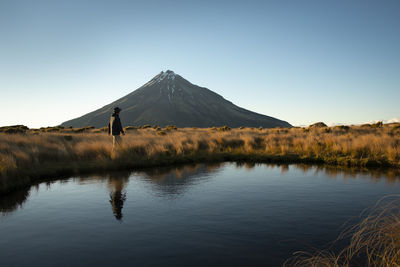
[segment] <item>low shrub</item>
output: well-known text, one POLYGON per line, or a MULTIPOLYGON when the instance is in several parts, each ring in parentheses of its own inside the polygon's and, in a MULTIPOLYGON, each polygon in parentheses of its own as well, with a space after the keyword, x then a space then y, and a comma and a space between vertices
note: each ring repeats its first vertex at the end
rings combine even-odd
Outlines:
POLYGON ((337 129, 346 131, 350 130, 350 126, 344 125, 338 125, 340 126, 335 126, 334 129, 337 129))
POLYGON ((166 127, 165 125, 165 130, 169 130, 167 131, 173 130, 177 130, 178 129, 177 126, 173 125, 167 125, 166 127))
POLYGON ((321 122, 319 122, 309 125, 309 128, 321 128, 328 127, 325 123, 321 122))
POLYGON ((12 125, 14 126, 10 126, 0 127, 0 133, 12 134, 21 133, 25 133, 25 132, 30 129, 26 126, 22 125, 12 125))
POLYGON ((218 127, 218 131, 222 131, 222 132, 226 131, 230 131, 231 129, 231 128, 227 126, 223 126, 219 128, 218 127))
POLYGON ((394 124, 391 129, 396 130, 396 129, 400 129, 400 124, 394 124))
POLYGON ((50 132, 48 133, 53 132, 58 132, 62 129, 58 127, 47 127, 45 128, 41 128, 41 131, 44 132, 50 132))
POLYGON ((361 125, 360 126, 360 127, 365 128, 370 128, 373 126, 370 124, 363 124, 361 125))
POLYGON ((86 131, 84 130, 88 130, 84 127, 80 128, 74 128, 73 127, 72 132, 77 133, 82 133, 86 131))
POLYGON ((126 131, 131 131, 139 129, 137 128, 139 127, 132 126, 128 126, 123 129, 126 131))
POLYGON ((371 125, 372 128, 382 128, 383 124, 383 122, 381 121, 378 122, 371 125))

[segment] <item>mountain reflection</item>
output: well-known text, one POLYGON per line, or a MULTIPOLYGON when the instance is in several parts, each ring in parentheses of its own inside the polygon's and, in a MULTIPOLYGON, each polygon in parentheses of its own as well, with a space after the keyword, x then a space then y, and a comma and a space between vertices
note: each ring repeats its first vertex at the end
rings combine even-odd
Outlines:
MULTIPOLYGON (((83 185, 89 184, 102 183, 106 184, 109 191, 109 203, 111 204, 112 212, 116 219, 121 221, 123 217, 123 208, 127 198, 127 186, 130 179, 137 179, 146 183, 157 196, 165 198, 176 198, 185 193, 191 187, 204 182, 216 176, 218 172, 222 171, 227 164, 235 164, 236 168, 241 169, 245 168, 250 171, 256 167, 262 167, 274 169, 279 167, 281 175, 284 175, 292 170, 299 171, 305 174, 322 175, 329 178, 354 179, 369 179, 373 181, 384 181, 389 184, 399 183, 400 179, 400 170, 392 168, 381 169, 351 168, 322 165, 292 164, 278 164, 244 163, 239 162, 235 163, 197 164, 182 165, 159 168, 154 168, 132 172, 127 171, 96 175, 80 176, 71 180, 83 185)), ((23 189, 0 197, 0 214, 7 215, 12 213, 22 206, 25 201, 29 198, 32 188, 39 190, 39 185, 35 185, 30 188, 23 189)), ((60 180, 56 181, 43 183, 49 191, 54 183, 68 183, 68 180, 60 180)))
POLYGON ((156 192, 158 196, 170 198, 175 198, 182 194, 190 187, 211 178, 209 174, 218 172, 221 168, 222 164, 220 163, 215 164, 193 164, 176 166, 172 167, 156 168, 143 171, 137 174, 142 175, 142 180, 146 181, 151 187, 152 191, 156 192))

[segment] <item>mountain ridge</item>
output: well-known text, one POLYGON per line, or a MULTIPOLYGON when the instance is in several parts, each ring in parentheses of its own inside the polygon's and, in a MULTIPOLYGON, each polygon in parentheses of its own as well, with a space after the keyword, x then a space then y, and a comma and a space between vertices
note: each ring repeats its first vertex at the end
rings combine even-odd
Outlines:
POLYGON ((181 76, 168 69, 159 73, 141 87, 103 107, 77 118, 62 123, 61 126, 71 126, 75 127, 94 126, 98 128, 106 126, 113 108, 117 106, 122 109, 121 118, 123 125, 144 125, 146 124, 163 126, 170 125, 175 125, 179 127, 204 127, 221 126, 226 125, 230 127, 237 127, 241 126, 250 127, 263 127, 267 128, 278 127, 292 127, 289 123, 278 119, 244 109, 235 105, 218 94, 204 87, 192 84, 181 76))

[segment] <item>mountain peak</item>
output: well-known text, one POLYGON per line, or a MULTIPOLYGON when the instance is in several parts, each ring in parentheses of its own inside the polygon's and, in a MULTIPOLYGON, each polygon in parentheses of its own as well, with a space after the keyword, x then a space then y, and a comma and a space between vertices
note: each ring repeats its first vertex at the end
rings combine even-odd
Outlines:
POLYGON ((292 127, 289 123, 279 120, 275 118, 252 112, 239 107, 228 101, 216 93, 206 88, 195 85, 185 79, 171 70, 166 70, 159 73, 143 86, 129 94, 99 109, 72 120, 63 123, 62 126, 69 126, 80 127, 92 125, 96 127, 102 127, 108 123, 109 115, 115 106, 122 108, 123 112, 122 120, 124 125, 144 125, 148 124, 161 126, 170 125, 175 125, 179 127, 209 127, 226 125, 230 127, 237 127, 241 126, 254 127, 292 127))
POLYGON ((167 72, 162 72, 161 76, 159 77, 160 81, 166 78, 166 79, 173 80, 175 79, 176 75, 173 71, 169 70, 165 71, 167 72))
POLYGON ((166 70, 168 71, 162 71, 157 75, 150 80, 150 81, 145 84, 144 83, 144 87, 151 86, 151 85, 159 83, 164 80, 169 81, 167 80, 174 81, 177 76, 181 77, 172 71, 170 70, 166 70))

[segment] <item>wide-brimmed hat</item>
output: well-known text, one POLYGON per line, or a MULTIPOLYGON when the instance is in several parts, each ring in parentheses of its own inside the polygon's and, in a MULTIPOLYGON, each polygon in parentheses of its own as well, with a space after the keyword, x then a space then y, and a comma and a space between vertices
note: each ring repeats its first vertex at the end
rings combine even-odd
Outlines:
POLYGON ((118 112, 117 113, 121 111, 122 110, 118 107, 115 107, 114 110, 114 112, 118 112))

